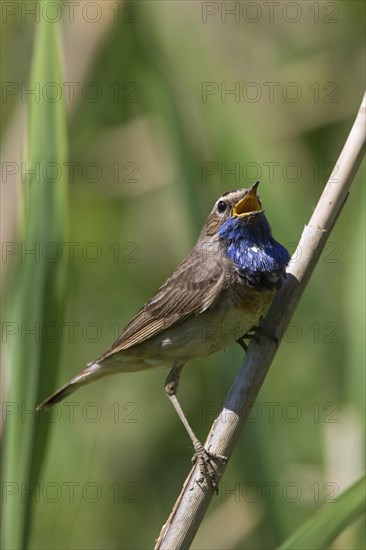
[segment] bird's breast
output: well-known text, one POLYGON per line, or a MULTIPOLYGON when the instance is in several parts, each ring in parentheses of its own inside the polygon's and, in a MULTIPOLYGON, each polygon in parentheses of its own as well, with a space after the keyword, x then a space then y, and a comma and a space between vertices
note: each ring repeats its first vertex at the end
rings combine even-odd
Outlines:
POLYGON ((266 310, 269 306, 275 294, 275 290, 270 289, 258 290, 254 289, 242 283, 237 283, 232 286, 232 298, 234 307, 240 310, 247 315, 255 317, 258 319, 266 310))

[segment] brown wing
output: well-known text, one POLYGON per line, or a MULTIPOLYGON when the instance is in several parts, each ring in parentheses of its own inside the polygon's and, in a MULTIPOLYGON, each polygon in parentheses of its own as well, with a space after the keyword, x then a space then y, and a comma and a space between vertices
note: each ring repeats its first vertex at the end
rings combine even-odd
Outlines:
POLYGON ((206 258, 204 262, 202 255, 194 249, 192 251, 176 270, 158 290, 156 294, 148 301, 129 323, 109 350, 103 355, 103 359, 111 355, 140 343, 154 336, 160 332, 183 320, 191 314, 201 312, 208 308, 223 289, 225 285, 223 268, 212 258, 206 258))

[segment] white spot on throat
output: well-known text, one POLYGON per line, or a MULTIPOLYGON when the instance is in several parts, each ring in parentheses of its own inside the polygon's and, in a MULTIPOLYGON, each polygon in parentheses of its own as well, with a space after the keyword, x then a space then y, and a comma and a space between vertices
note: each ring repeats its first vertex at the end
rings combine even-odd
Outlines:
POLYGON ((253 245, 254 246, 250 247, 251 250, 256 253, 259 252, 259 248, 257 246, 253 245))

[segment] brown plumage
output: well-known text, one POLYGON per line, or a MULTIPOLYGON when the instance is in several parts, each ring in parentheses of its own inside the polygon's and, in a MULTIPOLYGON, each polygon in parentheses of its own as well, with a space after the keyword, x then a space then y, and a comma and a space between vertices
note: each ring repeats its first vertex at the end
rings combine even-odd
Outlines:
MULTIPOLYGON (((247 227, 252 231, 256 223, 264 235, 268 234, 268 250, 277 245, 283 249, 272 237, 269 226, 261 209, 261 203, 256 193, 257 183, 250 190, 242 189, 223 194, 216 202, 193 249, 155 294, 131 320, 110 348, 89 365, 78 375, 39 405, 38 409, 52 406, 81 386, 108 374, 141 370, 161 365, 169 366, 171 370, 166 382, 166 391, 191 437, 195 450, 206 470, 210 472, 210 457, 192 431, 176 398, 176 392, 182 366, 192 359, 209 355, 231 343, 241 339, 254 325, 270 304, 278 284, 284 275, 287 261, 272 271, 263 272, 242 268, 228 254, 228 244, 242 247, 244 242, 240 235, 243 228, 247 227), (226 240, 219 235, 224 223, 238 223, 239 232, 234 233, 234 239, 226 240)), ((248 260, 255 261, 260 251, 260 244, 248 248, 248 260)), ((234 247, 234 254, 241 254, 234 247)))

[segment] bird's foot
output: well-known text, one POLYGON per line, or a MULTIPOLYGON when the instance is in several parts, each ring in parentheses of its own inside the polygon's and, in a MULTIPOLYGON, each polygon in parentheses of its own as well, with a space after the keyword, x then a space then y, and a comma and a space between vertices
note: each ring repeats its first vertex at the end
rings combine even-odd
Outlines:
POLYGON ((217 478, 216 471, 214 467, 214 460, 220 460, 224 465, 227 461, 227 457, 222 455, 212 453, 206 450, 200 442, 195 443, 195 453, 192 458, 192 462, 194 463, 198 462, 200 470, 201 476, 198 481, 202 482, 206 479, 210 483, 217 495, 219 491, 219 488, 217 478))
POLYGON ((261 326, 254 326, 241 337, 236 342, 243 348, 245 352, 248 350, 248 346, 245 342, 245 340, 249 340, 253 339, 259 346, 261 337, 261 336, 265 336, 275 342, 277 348, 279 343, 278 338, 274 335, 273 331, 269 330, 267 327, 261 326))
POLYGON ((259 346, 260 340, 259 335, 260 331, 260 327, 258 326, 254 326, 236 341, 242 347, 245 352, 248 350, 248 344, 244 341, 254 339, 259 346))

